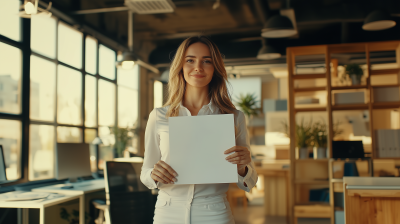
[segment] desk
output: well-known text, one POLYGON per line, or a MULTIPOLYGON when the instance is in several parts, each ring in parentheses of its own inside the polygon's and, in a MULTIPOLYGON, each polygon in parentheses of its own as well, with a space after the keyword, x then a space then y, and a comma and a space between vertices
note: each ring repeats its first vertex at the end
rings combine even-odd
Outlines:
POLYGON ((344 177, 343 180, 345 204, 345 224, 357 224, 372 223, 377 224, 400 223, 400 215, 398 209, 400 206, 400 178, 396 177, 344 177))
MULTIPOLYGON (((85 194, 97 191, 100 191, 105 189, 105 180, 103 179, 95 179, 93 180, 88 180, 81 182, 77 183, 73 183, 74 187, 75 188, 67 189, 60 189, 67 184, 61 184, 53 185, 37 188, 32 189, 32 191, 41 192, 59 193, 62 194, 77 194, 81 195, 81 198, 80 202, 79 207, 80 214, 85 214, 85 194)), ((84 216, 80 216, 80 223, 83 224, 85 223, 84 216)))
POLYGON ((283 167, 290 164, 288 160, 270 160, 262 162, 262 166, 256 166, 256 170, 258 174, 264 176, 264 207, 265 215, 270 216, 288 216, 289 212, 288 201, 288 197, 289 169, 283 167))
MULTIPOLYGON (((52 199, 44 200, 21 201, 5 202, 1 202, 0 205, 1 208, 22 208, 23 210, 23 223, 26 224, 28 223, 28 209, 31 208, 35 208, 39 209, 40 217, 40 224, 44 224, 45 223, 44 218, 45 220, 45 208, 51 206, 77 199, 79 199, 79 203, 82 204, 83 199, 83 195, 78 193, 68 192, 70 193, 66 194, 62 197, 52 199)), ((79 215, 79 219, 84 221, 84 213, 80 213, 79 215)), ((80 221, 80 223, 82 223, 83 224, 84 223, 80 221)))

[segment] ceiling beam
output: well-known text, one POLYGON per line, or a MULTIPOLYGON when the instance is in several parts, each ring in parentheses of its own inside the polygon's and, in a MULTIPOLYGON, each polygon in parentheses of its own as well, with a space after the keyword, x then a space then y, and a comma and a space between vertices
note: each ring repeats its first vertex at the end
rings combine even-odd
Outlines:
MULTIPOLYGON (((256 26, 252 27, 248 27, 238 28, 229 29, 209 30, 201 32, 186 32, 182 33, 166 34, 159 34, 155 35, 149 39, 156 40, 179 39, 183 39, 189 37, 199 35, 205 35, 209 36, 213 35, 228 34, 240 33, 249 32, 261 32, 262 26, 256 26)), ((147 32, 145 31, 140 31, 143 32, 147 32)), ((136 32, 139 33, 139 31, 136 32)))
POLYGON ((73 11, 69 13, 72 14, 79 15, 84 14, 88 14, 103 13, 112 12, 127 11, 129 10, 128 7, 124 6, 120 7, 107 8, 91 9, 83 10, 73 11))

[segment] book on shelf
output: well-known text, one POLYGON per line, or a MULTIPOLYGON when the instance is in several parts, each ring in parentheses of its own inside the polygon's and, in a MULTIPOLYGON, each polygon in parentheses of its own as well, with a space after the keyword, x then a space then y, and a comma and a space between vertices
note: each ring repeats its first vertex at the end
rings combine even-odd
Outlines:
POLYGON ((376 141, 375 145, 376 151, 378 155, 378 158, 400 158, 400 129, 379 129, 375 131, 376 135, 376 141))

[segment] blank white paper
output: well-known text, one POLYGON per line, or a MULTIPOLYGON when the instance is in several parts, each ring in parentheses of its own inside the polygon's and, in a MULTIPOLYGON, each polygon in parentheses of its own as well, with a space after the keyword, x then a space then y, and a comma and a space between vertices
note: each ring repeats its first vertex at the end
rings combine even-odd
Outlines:
POLYGON ((189 116, 169 117, 169 129, 170 159, 169 164, 178 174, 176 184, 200 184, 223 183, 238 183, 237 165, 224 160, 228 155, 223 152, 235 145, 234 120, 233 114, 225 114, 223 115, 189 116))

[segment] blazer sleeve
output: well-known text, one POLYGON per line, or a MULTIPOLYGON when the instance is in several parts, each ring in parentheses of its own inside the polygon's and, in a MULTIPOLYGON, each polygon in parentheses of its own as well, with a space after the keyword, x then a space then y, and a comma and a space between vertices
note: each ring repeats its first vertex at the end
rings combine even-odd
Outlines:
POLYGON ((157 109, 152 109, 154 110, 150 113, 145 132, 145 147, 144 160, 141 172, 140 178, 143 184, 149 188, 149 189, 153 189, 157 188, 157 184, 155 182, 151 177, 151 173, 154 169, 154 165, 161 159, 161 154, 159 144, 160 146, 160 139, 157 130, 157 124, 156 120, 157 116, 157 109))
MULTIPOLYGON (((236 139, 236 145, 239 146, 243 146, 250 150, 250 143, 248 134, 247 129, 245 117, 243 112, 239 111, 238 112, 236 123, 237 132, 236 139)), ((256 185, 258 178, 257 172, 256 172, 254 163, 252 160, 247 166, 248 171, 246 175, 246 176, 243 177, 238 174, 238 181, 237 185, 239 188, 244 190, 248 192, 256 185), (247 187, 243 184, 246 183, 247 187)))

